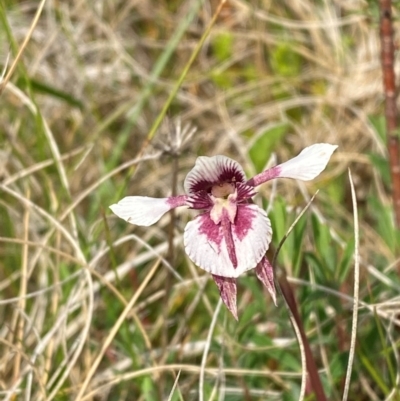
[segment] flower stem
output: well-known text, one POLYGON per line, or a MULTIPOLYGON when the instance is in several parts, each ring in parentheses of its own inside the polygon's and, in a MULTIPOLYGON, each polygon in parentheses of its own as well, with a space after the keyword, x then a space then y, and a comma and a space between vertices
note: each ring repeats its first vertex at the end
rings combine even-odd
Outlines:
MULTIPOLYGON (((286 306, 291 316, 291 322, 294 327, 295 331, 299 333, 301 342, 301 347, 304 350, 306 366, 309 376, 309 384, 314 392, 317 401, 327 401, 327 400, 318 371, 316 363, 312 353, 311 347, 304 329, 293 289, 287 279, 286 271, 281 267, 277 276, 278 288, 282 294, 285 300, 286 306)), ((274 270, 276 270, 276 263, 279 252, 285 241, 299 220, 310 206, 318 192, 316 192, 306 206, 299 215, 289 229, 279 244, 272 263, 274 270)))

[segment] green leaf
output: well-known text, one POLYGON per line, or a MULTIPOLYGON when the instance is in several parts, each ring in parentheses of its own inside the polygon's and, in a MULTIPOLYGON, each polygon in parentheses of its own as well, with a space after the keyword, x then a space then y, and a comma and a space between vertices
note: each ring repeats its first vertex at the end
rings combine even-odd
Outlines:
POLYGON ((274 51, 272 52, 270 60, 272 69, 279 75, 287 77, 295 77, 299 75, 301 68, 301 64, 302 62, 301 57, 293 48, 291 43, 283 42, 278 44, 274 51))
POLYGON ((298 400, 300 397, 300 386, 296 383, 291 383, 291 386, 283 393, 283 397, 282 400, 285 401, 289 401, 298 400))
POLYGON ((368 155, 372 165, 375 167, 383 181, 386 186, 386 187, 390 188, 391 186, 391 179, 390 168, 388 159, 380 155, 376 154, 370 154, 368 155))
POLYGON ((214 38, 212 42, 212 46, 213 52, 216 58, 221 62, 226 60, 232 56, 233 51, 232 46, 233 48, 233 36, 231 32, 225 32, 218 35, 214 38))
POLYGON ((326 272, 327 270, 324 265, 320 260, 314 253, 307 252, 304 254, 307 265, 311 265, 308 267, 314 272, 316 280, 319 283, 324 283, 325 281, 330 280, 329 273, 328 275, 328 279, 327 278, 327 274, 326 272))
POLYGON ((211 79, 216 86, 221 89, 228 89, 232 87, 233 85, 233 81, 230 74, 229 73, 225 71, 216 70, 211 72, 211 79))
POLYGON ((374 319, 376 323, 379 336, 382 345, 383 351, 383 355, 385 359, 392 385, 395 386, 396 384, 396 376, 395 372, 396 370, 392 362, 391 356, 394 352, 393 347, 387 344, 387 340, 385 331, 381 321, 375 310, 374 311, 374 319))
POLYGON ((346 372, 346 369, 348 361, 348 353, 347 351, 345 352, 337 352, 330 357, 329 366, 330 364, 330 371, 333 377, 334 381, 340 381, 344 376, 346 372))
POLYGON ((273 236, 274 242, 278 243, 282 239, 285 234, 286 230, 286 218, 287 214, 286 209, 286 203, 283 198, 278 196, 275 200, 273 210, 270 214, 269 217, 271 220, 273 231, 273 236))
POLYGON ((386 121, 384 116, 380 115, 376 116, 370 115, 368 117, 370 124, 371 124, 381 140, 382 144, 386 144, 386 121))
POLYGON ((312 220, 313 233, 315 242, 315 246, 320 259, 325 267, 328 267, 331 279, 335 273, 337 265, 337 256, 335 247, 331 239, 331 235, 328 226, 320 221, 315 215, 312 215, 311 222, 312 220))
POLYGON ((330 202, 334 204, 338 204, 343 203, 345 198, 347 187, 345 180, 346 175, 342 175, 332 180, 331 180, 324 186, 324 190, 327 194, 330 202))
MULTIPOLYGON (((273 213, 272 211, 269 217, 271 220, 273 231, 273 240, 275 244, 279 244, 282 239, 285 235, 289 225, 287 221, 288 220, 287 216, 286 203, 281 197, 277 197, 274 203, 273 213)), ((278 263, 283 265, 287 267, 291 265, 290 264, 291 258, 289 252, 291 248, 290 245, 292 239, 290 235, 286 240, 283 246, 280 251, 278 258, 278 263)))
POLYGON ((283 138, 288 131, 289 127, 289 123, 281 123, 269 128, 263 132, 253 145, 249 151, 249 155, 257 171, 257 172, 261 172, 265 166, 270 157, 273 150, 277 145, 283 138))
POLYGON ((370 196, 368 199, 368 203, 369 209, 374 212, 372 214, 376 220, 376 228, 379 234, 391 251, 395 252, 397 241, 398 235, 394 226, 393 211, 391 206, 382 205, 380 201, 374 196, 370 196))
POLYGON ((294 275, 297 277, 299 276, 300 265, 303 258, 303 254, 302 247, 305 230, 307 224, 307 220, 304 215, 298 222, 294 228, 290 236, 293 238, 293 246, 292 263, 294 275))
MULTIPOLYGON (((71 105, 72 106, 80 108, 81 110, 84 108, 84 104, 73 96, 63 91, 38 80, 30 78, 31 89, 37 92, 46 94, 63 101, 71 105)), ((21 85, 23 84, 22 80, 18 80, 17 84, 21 85)))
POLYGON ((354 238, 353 238, 346 242, 347 243, 344 250, 343 255, 339 264, 338 269, 337 277, 338 277, 340 283, 342 283, 346 280, 351 266, 353 261, 353 257, 355 248, 355 242, 354 238))
POLYGON ((296 371, 297 369, 301 370, 301 364, 298 353, 293 355, 293 354, 287 352, 283 352, 281 356, 280 361, 280 369, 285 370, 292 371, 296 371))
POLYGON ((154 385, 154 384, 153 380, 149 377, 144 377, 141 384, 141 394, 144 399, 148 401, 157 401, 158 397, 157 396, 157 391, 154 385))
MULTIPOLYGON (((358 360, 360 361, 364 368, 370 375, 375 385, 377 385, 386 396, 389 394, 389 389, 383 378, 382 372, 380 371, 379 364, 376 364, 376 360, 371 360, 368 358, 372 356, 370 351, 366 349, 358 351, 358 360)), ((365 348, 362 343, 360 347, 365 348)))

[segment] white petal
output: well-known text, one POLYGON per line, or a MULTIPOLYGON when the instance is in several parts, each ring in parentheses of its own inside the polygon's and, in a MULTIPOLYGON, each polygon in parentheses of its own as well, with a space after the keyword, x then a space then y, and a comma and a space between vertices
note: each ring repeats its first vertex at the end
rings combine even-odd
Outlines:
POLYGON ((291 178, 305 181, 314 179, 317 176, 324 170, 332 154, 338 146, 324 143, 315 144, 304 149, 302 151, 299 155, 288 161, 277 166, 276 165, 277 177, 291 178))
POLYGON ((129 196, 124 198, 116 204, 111 205, 110 208, 116 215, 130 223, 141 226, 150 226, 156 222, 167 212, 175 206, 169 202, 170 198, 155 198, 139 196, 129 196))
POLYGON ((236 278, 244 272, 255 267, 264 255, 267 250, 271 240, 272 232, 270 222, 264 210, 253 204, 246 205, 238 205, 236 220, 234 225, 232 225, 232 233, 238 264, 237 268, 234 268, 230 259, 221 226, 214 223, 211 219, 208 213, 201 214, 192 221, 187 224, 184 234, 184 238, 185 250, 194 263, 206 271, 219 276, 236 278))
POLYGON ((222 155, 219 155, 211 157, 202 156, 197 158, 195 165, 191 171, 187 175, 184 182, 185 193, 191 193, 207 189, 212 185, 219 183, 236 181, 234 182, 244 182, 246 178, 243 170, 239 163, 234 160, 222 155))

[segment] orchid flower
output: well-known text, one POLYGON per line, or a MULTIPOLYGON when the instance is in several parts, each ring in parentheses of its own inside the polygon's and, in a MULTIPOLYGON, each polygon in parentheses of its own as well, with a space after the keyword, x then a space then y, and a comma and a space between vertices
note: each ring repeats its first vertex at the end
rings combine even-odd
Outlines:
POLYGON ((256 194, 256 187, 272 179, 279 178, 289 178, 307 181, 313 179, 323 171, 337 146, 321 143, 307 147, 299 155, 288 161, 273 167, 247 180, 242 167, 235 161, 225 156, 219 155, 211 157, 198 157, 194 167, 187 175, 184 184, 186 195, 182 195, 165 198, 154 198, 139 196, 128 196, 110 207, 115 214, 130 223, 141 226, 148 226, 154 224, 168 211, 179 206, 185 206, 202 212, 187 224, 184 233, 184 244, 186 253, 195 264, 211 274, 219 289, 222 300, 237 320, 236 293, 236 279, 243 273, 254 268, 258 278, 267 289, 276 303, 273 269, 265 255, 272 238, 271 224, 265 211, 251 201, 256 194))

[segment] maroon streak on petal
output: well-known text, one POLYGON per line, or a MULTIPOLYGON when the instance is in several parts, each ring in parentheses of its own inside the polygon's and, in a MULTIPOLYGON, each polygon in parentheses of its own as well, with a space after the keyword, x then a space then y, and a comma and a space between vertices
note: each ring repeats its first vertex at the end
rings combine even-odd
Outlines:
POLYGON ((237 268, 233 267, 231 259, 228 253, 228 247, 221 223, 215 224, 208 211, 198 216, 187 224, 184 233, 184 243, 186 252, 194 263, 203 269, 211 273, 219 276, 236 278, 246 271, 255 268, 267 251, 272 235, 272 231, 269 219, 264 211, 256 205, 252 204, 239 204, 237 207, 237 213, 233 224, 231 224, 231 230, 237 262, 237 268))
POLYGON ((253 186, 250 186, 246 184, 242 183, 238 183, 236 184, 237 196, 237 200, 238 202, 249 199, 255 196, 256 195, 256 191, 255 191, 253 186))
POLYGON ((256 267, 256 274, 258 278, 264 285, 267 289, 271 296, 276 307, 277 306, 275 286, 274 283, 274 276, 273 267, 265 256, 261 260, 256 267))
POLYGON ((258 209, 253 208, 255 207, 250 207, 246 204, 247 205, 238 205, 236 213, 236 218, 235 223, 232 227, 237 237, 240 241, 247 236, 249 231, 253 228, 254 219, 256 218, 258 209))
POLYGON ((195 166, 187 175, 185 179, 184 186, 186 193, 190 194, 202 190, 209 191, 213 185, 224 183, 245 182, 246 178, 243 170, 239 163, 225 156, 217 155, 218 156, 208 157, 203 156, 197 158, 195 166))
POLYGON ((228 278, 216 275, 212 275, 213 278, 219 289, 220 295, 222 300, 228 309, 232 314, 237 321, 238 319, 236 301, 237 294, 236 279, 232 278, 228 278))
POLYGON ((211 208, 213 205, 213 203, 211 199, 209 194, 205 191, 198 191, 198 192, 191 194, 187 197, 186 203, 190 208, 195 209, 202 210, 211 208))
POLYGON ((232 235, 231 224, 227 210, 224 208, 222 212, 222 218, 221 223, 222 229, 230 260, 231 261, 234 268, 236 269, 238 264, 236 254, 234 241, 232 235))
POLYGON ((219 248, 223 239, 223 233, 219 225, 215 224, 211 219, 209 213, 205 213, 200 215, 195 219, 200 219, 200 223, 199 232, 200 234, 204 234, 207 238, 208 242, 215 244, 219 248))

